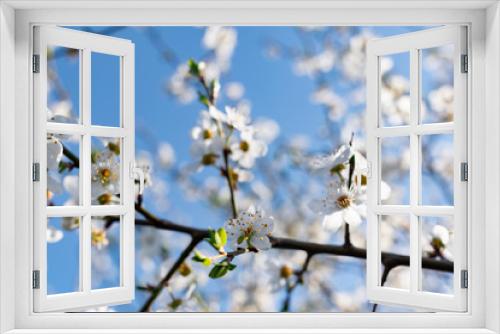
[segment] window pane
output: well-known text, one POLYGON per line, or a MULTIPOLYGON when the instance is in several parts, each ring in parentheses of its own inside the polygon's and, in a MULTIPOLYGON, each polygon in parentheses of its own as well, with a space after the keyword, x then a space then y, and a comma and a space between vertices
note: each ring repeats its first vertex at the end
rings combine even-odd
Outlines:
POLYGON ((119 127, 120 123, 120 57, 93 52, 91 61, 92 65, 91 77, 92 85, 91 94, 92 124, 99 125, 119 127))
POLYGON ((115 216, 97 217, 92 217, 91 228, 92 233, 91 242, 92 269, 91 286, 92 289, 98 289, 116 287, 120 287, 120 240, 121 220, 121 216, 115 216))
MULTIPOLYGON (((409 256, 410 252, 410 226, 409 217, 406 215, 393 215, 389 216, 380 216, 379 219, 380 236, 379 243, 382 253, 386 252, 409 256)), ((409 268, 407 267, 400 266, 392 269, 390 271, 383 286, 402 289, 409 289, 410 279, 409 268)), ((382 255, 382 261, 380 269, 380 277, 382 277, 384 268, 382 255)))
POLYGON ((380 90, 379 94, 380 108, 380 118, 382 126, 396 126, 409 124, 410 116, 410 63, 409 52, 402 53, 384 56, 379 58, 380 80, 380 90))
MULTIPOLYGON (((429 258, 439 260, 444 260, 453 261, 453 225, 451 217, 420 217, 422 232, 421 236, 422 250, 422 259, 429 258)), ((424 269, 422 267, 422 291, 451 294, 453 293, 453 272, 446 272, 424 269)))
POLYGON ((52 122, 67 123, 79 123, 80 77, 80 50, 56 46, 47 48, 47 90, 48 94, 47 99, 47 120, 52 122))
POLYGON ((422 123, 446 122, 453 121, 453 108, 454 92, 453 88, 454 74, 454 64, 453 60, 454 46, 451 44, 433 48, 425 49, 420 50, 421 60, 421 90, 422 88, 421 115, 422 123))
POLYGON ((47 206, 76 205, 80 205, 80 190, 79 181, 80 161, 79 157, 80 151, 80 136, 73 136, 48 133, 47 136, 47 206))
POLYGON ((409 179, 410 153, 409 148, 410 142, 409 137, 391 137, 389 138, 381 138, 381 155, 380 159, 381 163, 381 172, 382 182, 380 185, 380 204, 409 204, 409 197, 410 177, 409 179))
POLYGON ((80 225, 80 217, 66 217, 62 218, 58 217, 56 218, 48 218, 47 223, 47 294, 55 294, 79 291, 79 261, 80 235, 79 231, 80 225))
POLYGON ((453 180, 454 176, 453 169, 454 162, 453 155, 453 135, 449 134, 439 134, 437 135, 427 135, 421 136, 422 162, 422 176, 421 181, 422 185, 421 198, 421 205, 453 205, 454 201, 453 186, 453 180))
POLYGON ((91 159, 92 173, 91 171, 92 182, 91 186, 92 190, 92 204, 97 205, 117 204, 121 203, 120 197, 121 181, 120 183, 121 169, 121 139, 113 138, 92 137, 91 146, 91 159))

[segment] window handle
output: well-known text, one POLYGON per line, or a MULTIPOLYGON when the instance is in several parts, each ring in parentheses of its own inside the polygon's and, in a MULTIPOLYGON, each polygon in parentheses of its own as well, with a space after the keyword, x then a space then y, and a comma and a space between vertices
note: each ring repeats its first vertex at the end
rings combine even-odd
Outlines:
POLYGON ((144 190, 145 178, 144 172, 142 168, 136 166, 135 162, 132 162, 130 165, 130 177, 135 180, 137 175, 139 182, 139 195, 142 195, 144 190))

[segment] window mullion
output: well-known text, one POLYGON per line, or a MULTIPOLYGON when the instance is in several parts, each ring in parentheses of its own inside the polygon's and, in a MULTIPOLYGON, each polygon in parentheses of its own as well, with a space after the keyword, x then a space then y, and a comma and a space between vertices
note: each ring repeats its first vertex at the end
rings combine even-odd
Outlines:
MULTIPOLYGON (((91 218, 90 214, 91 198, 91 139, 90 134, 86 131, 83 136, 82 152, 81 156, 82 162, 81 174, 82 186, 82 204, 85 209, 85 214, 82 219, 81 243, 80 250, 81 282, 84 292, 90 292, 91 288, 91 218)), ((82 124, 86 130, 91 124, 91 59, 91 51, 88 49, 83 49, 83 56, 81 78, 81 84, 82 98, 81 102, 82 118, 82 124)))
POLYGON ((419 75, 419 49, 411 49, 410 52, 410 140, 410 205, 412 209, 410 216, 410 292, 418 292, 420 283, 420 250, 420 235, 419 218, 415 213, 415 209, 419 206, 420 190, 420 182, 419 178, 420 170, 419 137, 417 134, 417 128, 419 121, 420 80, 419 75))

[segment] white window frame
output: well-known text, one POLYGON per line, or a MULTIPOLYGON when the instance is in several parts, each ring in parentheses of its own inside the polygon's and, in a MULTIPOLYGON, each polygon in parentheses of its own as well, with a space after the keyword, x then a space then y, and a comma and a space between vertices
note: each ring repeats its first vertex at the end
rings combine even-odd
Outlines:
POLYGON ((418 307, 424 309, 457 311, 464 312, 467 308, 467 290, 462 287, 462 271, 467 271, 467 180, 461 180, 461 163, 467 163, 467 84, 469 71, 462 71, 462 66, 468 66, 462 56, 467 54, 467 31, 465 26, 446 26, 371 40, 367 46, 367 108, 366 112, 367 142, 367 158, 371 167, 368 179, 367 250, 367 298, 375 302, 418 307), (421 98, 422 94, 421 77, 421 50, 438 47, 453 44, 453 80, 454 96, 453 121, 444 123, 422 123, 421 118, 421 98), (421 219, 427 217, 452 217, 454 243, 451 252, 453 256, 453 294, 440 294, 423 291, 421 270, 422 266, 422 224, 421 219), (420 143, 422 136, 431 134, 451 134, 453 138, 453 205, 445 206, 421 205, 422 196, 421 163, 422 155, 420 143), (380 225, 382 215, 402 215, 409 218, 409 289, 397 289, 381 285, 381 274, 383 270, 380 243, 380 225), (392 126, 383 124, 380 103, 380 82, 381 78, 380 61, 382 57, 404 53, 409 56, 410 104, 410 121, 408 125, 392 126), (391 205, 380 203, 380 185, 382 181, 381 141, 392 137, 409 139, 410 160, 409 177, 410 185, 408 205, 391 205))
POLYGON ((178 332, 215 333, 255 332, 268 333, 338 333, 345 332, 372 333, 404 332, 419 333, 500 333, 500 264, 499 257, 500 222, 499 132, 500 88, 500 10, 496 1, 419 1, 415 0, 395 1, 299 1, 283 2, 278 0, 229 2, 216 0, 209 3, 195 0, 179 2, 139 1, 49 1, 8 0, 0 2, 0 185, 0 333, 122 333, 126 329, 127 333, 178 332), (469 268, 468 311, 464 313, 385 314, 66 314, 32 313, 31 269, 32 187, 31 177, 32 137, 30 66, 32 26, 37 24, 80 25, 195 25, 214 24, 237 25, 399 25, 467 24, 470 28, 471 82, 468 123, 470 173, 468 215, 470 219, 468 245, 469 268))
POLYGON ((127 40, 52 26, 35 26, 33 38, 33 53, 39 56, 38 73, 33 73, 34 143, 34 161, 39 167, 39 181, 34 182, 34 213, 33 236, 34 240, 33 267, 38 273, 38 288, 34 289, 34 312, 80 310, 86 307, 127 303, 133 300, 135 295, 134 238, 135 221, 134 202, 134 176, 133 172, 135 152, 134 101, 134 44, 127 40), (78 291, 54 294, 48 294, 47 255, 47 225, 44 220, 55 217, 80 217, 78 275, 79 286, 78 291), (74 124, 47 121, 47 62, 47 49, 56 46, 79 50, 79 122, 74 124), (64 206, 47 206, 47 146, 44 140, 48 133, 75 135, 79 136, 79 152, 74 152, 80 157, 79 176, 79 189, 80 193, 78 205, 64 206), (91 289, 91 242, 92 216, 105 216, 107 215, 119 216, 119 259, 119 286, 102 289, 91 289), (114 127, 95 125, 92 120, 91 102, 92 96, 91 61, 93 51, 118 58, 120 68, 118 80, 120 89, 119 113, 115 114, 119 119, 119 125, 114 127), (107 137, 120 140, 120 197, 121 203, 112 205, 91 205, 91 169, 90 162, 92 138, 107 137))

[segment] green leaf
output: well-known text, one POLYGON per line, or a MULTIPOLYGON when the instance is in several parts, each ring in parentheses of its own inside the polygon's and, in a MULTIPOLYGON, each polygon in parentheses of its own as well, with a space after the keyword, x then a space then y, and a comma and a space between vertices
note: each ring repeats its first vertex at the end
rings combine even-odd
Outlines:
POLYGON ((209 277, 213 279, 221 278, 222 277, 228 273, 228 271, 233 271, 236 267, 237 266, 227 261, 227 259, 226 259, 215 265, 209 273, 209 277))
POLYGON ((222 241, 218 232, 214 232, 214 241, 213 245, 216 249, 220 249, 221 247, 221 243, 222 241))
POLYGON ((199 76, 200 73, 198 63, 192 59, 189 59, 188 64, 189 69, 189 73, 194 76, 199 76))
POLYGON ((227 274, 228 270, 228 266, 218 264, 214 266, 209 273, 209 277, 213 279, 221 278, 222 277, 227 274))
POLYGON ((180 306, 181 306, 183 301, 181 300, 183 299, 174 299, 169 305, 171 308, 175 310, 176 309, 180 306))
POLYGON ((208 259, 202 253, 196 250, 194 252, 194 256, 192 258, 193 261, 198 262, 204 263, 205 259, 208 259))
POLYGON ((221 247, 224 247, 226 245, 227 241, 227 234, 225 229, 223 228, 219 228, 217 231, 217 233, 219 236, 221 243, 221 247))
POLYGON ((200 102, 207 107, 211 106, 210 105, 209 99, 205 95, 200 92, 198 92, 198 94, 199 102, 200 102))
POLYGON ((207 257, 208 258, 203 259, 202 263, 204 264, 202 265, 209 266, 212 264, 212 260, 211 259, 207 257))
POLYGON ((237 243, 240 244, 245 240, 245 235, 243 234, 239 236, 237 240, 237 243))

